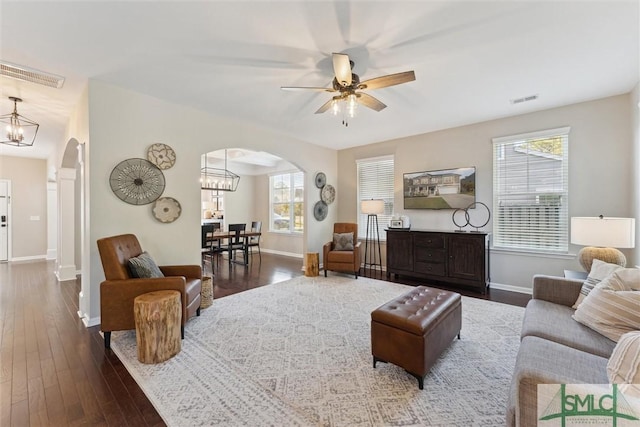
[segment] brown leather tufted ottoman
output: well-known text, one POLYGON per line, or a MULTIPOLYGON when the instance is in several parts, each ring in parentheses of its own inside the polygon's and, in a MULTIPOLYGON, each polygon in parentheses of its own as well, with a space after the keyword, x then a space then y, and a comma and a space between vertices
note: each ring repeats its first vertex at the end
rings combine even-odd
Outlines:
POLYGON ((371 313, 371 339, 374 369, 377 362, 389 362, 403 368, 418 380, 419 388, 423 389, 423 379, 440 355, 450 344, 455 336, 460 338, 461 322, 461 296, 456 293, 422 286, 419 287, 382 305, 371 313))

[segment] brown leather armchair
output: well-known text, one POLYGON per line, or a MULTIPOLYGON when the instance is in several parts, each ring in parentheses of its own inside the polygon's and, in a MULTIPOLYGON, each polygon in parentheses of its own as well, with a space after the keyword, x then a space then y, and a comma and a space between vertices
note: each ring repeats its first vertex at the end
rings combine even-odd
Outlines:
POLYGON ((134 298, 140 295, 157 290, 176 290, 181 293, 182 303, 182 311, 181 334, 184 339, 184 326, 187 320, 194 315, 200 315, 202 267, 198 265, 170 266, 159 266, 165 277, 157 278, 132 278, 127 267, 128 260, 139 255, 143 252, 136 236, 132 234, 126 234, 111 237, 101 238, 97 242, 106 280, 101 283, 100 288, 101 322, 101 330, 104 335, 105 347, 110 348, 110 337, 112 331, 135 329, 134 310, 134 298))
POLYGON ((354 237, 354 247, 353 251, 335 251, 333 241, 326 243, 323 247, 323 266, 325 278, 328 270, 343 272, 353 272, 357 280, 361 262, 360 253, 361 242, 358 241, 357 236, 358 226, 354 223, 334 223, 334 233, 347 233, 352 232, 354 237))

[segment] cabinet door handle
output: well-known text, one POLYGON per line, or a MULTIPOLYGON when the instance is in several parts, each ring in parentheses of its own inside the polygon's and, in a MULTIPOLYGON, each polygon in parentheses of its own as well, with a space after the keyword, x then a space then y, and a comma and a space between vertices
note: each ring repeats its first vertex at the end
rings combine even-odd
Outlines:
POLYGON ((429 257, 432 257, 432 254, 430 253, 429 252, 427 256, 429 257))

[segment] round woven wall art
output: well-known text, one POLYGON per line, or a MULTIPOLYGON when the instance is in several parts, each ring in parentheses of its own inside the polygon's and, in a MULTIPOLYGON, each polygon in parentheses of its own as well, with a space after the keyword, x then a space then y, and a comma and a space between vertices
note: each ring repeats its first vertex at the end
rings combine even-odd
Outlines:
POLYGON ((181 212, 181 206, 179 202, 175 199, 170 197, 163 197, 156 200, 153 207, 153 214, 155 218, 159 221, 163 223, 170 223, 175 221, 180 216, 181 212))
POLYGON ((328 213, 328 206, 325 202, 321 201, 318 201, 314 206, 314 215, 315 219, 319 221, 323 221, 326 217, 328 213))
POLYGON ((174 150, 168 145, 161 143, 155 143, 150 146, 147 151, 147 159, 154 164, 159 168, 163 170, 171 168, 175 163, 176 159, 176 155, 174 150))
POLYGON ((155 165, 147 160, 139 158, 131 158, 123 161, 116 165, 112 171, 110 177, 110 186, 115 195, 124 202, 134 205, 142 205, 151 203, 160 197, 165 187, 165 179, 161 170, 155 165))
POLYGON ((321 193, 321 200, 327 204, 332 204, 335 199, 335 189, 332 185, 328 184, 322 188, 321 193))

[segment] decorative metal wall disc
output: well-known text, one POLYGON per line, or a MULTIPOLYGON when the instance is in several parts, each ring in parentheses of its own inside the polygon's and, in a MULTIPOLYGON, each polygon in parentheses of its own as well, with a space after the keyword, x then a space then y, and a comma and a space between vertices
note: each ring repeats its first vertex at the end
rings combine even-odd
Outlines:
POLYGON ((314 206, 314 215, 315 219, 319 221, 323 221, 326 217, 328 213, 328 206, 325 202, 321 201, 318 201, 314 206))
POLYGON ((315 184, 317 188, 322 188, 325 186, 326 182, 326 175, 322 172, 318 172, 315 177, 315 184))
POLYGON ((155 165, 147 160, 139 158, 125 159, 113 168, 110 177, 110 186, 115 195, 122 200, 127 203, 135 205, 141 205, 148 204, 158 199, 164 190, 165 186, 165 179, 161 170, 155 165))
POLYGON ((321 193, 321 200, 327 204, 331 204, 335 199, 335 189, 332 185, 328 184, 322 188, 321 193))
POLYGON ((170 197, 161 197, 154 202, 153 209, 153 214, 156 219, 161 222, 166 223, 170 223, 176 220, 180 216, 181 212, 181 206, 179 202, 175 199, 170 197))
POLYGON ((148 148, 147 152, 147 156, 148 160, 163 170, 171 168, 175 163, 176 159, 176 155, 174 150, 168 145, 160 143, 155 143, 148 148))

